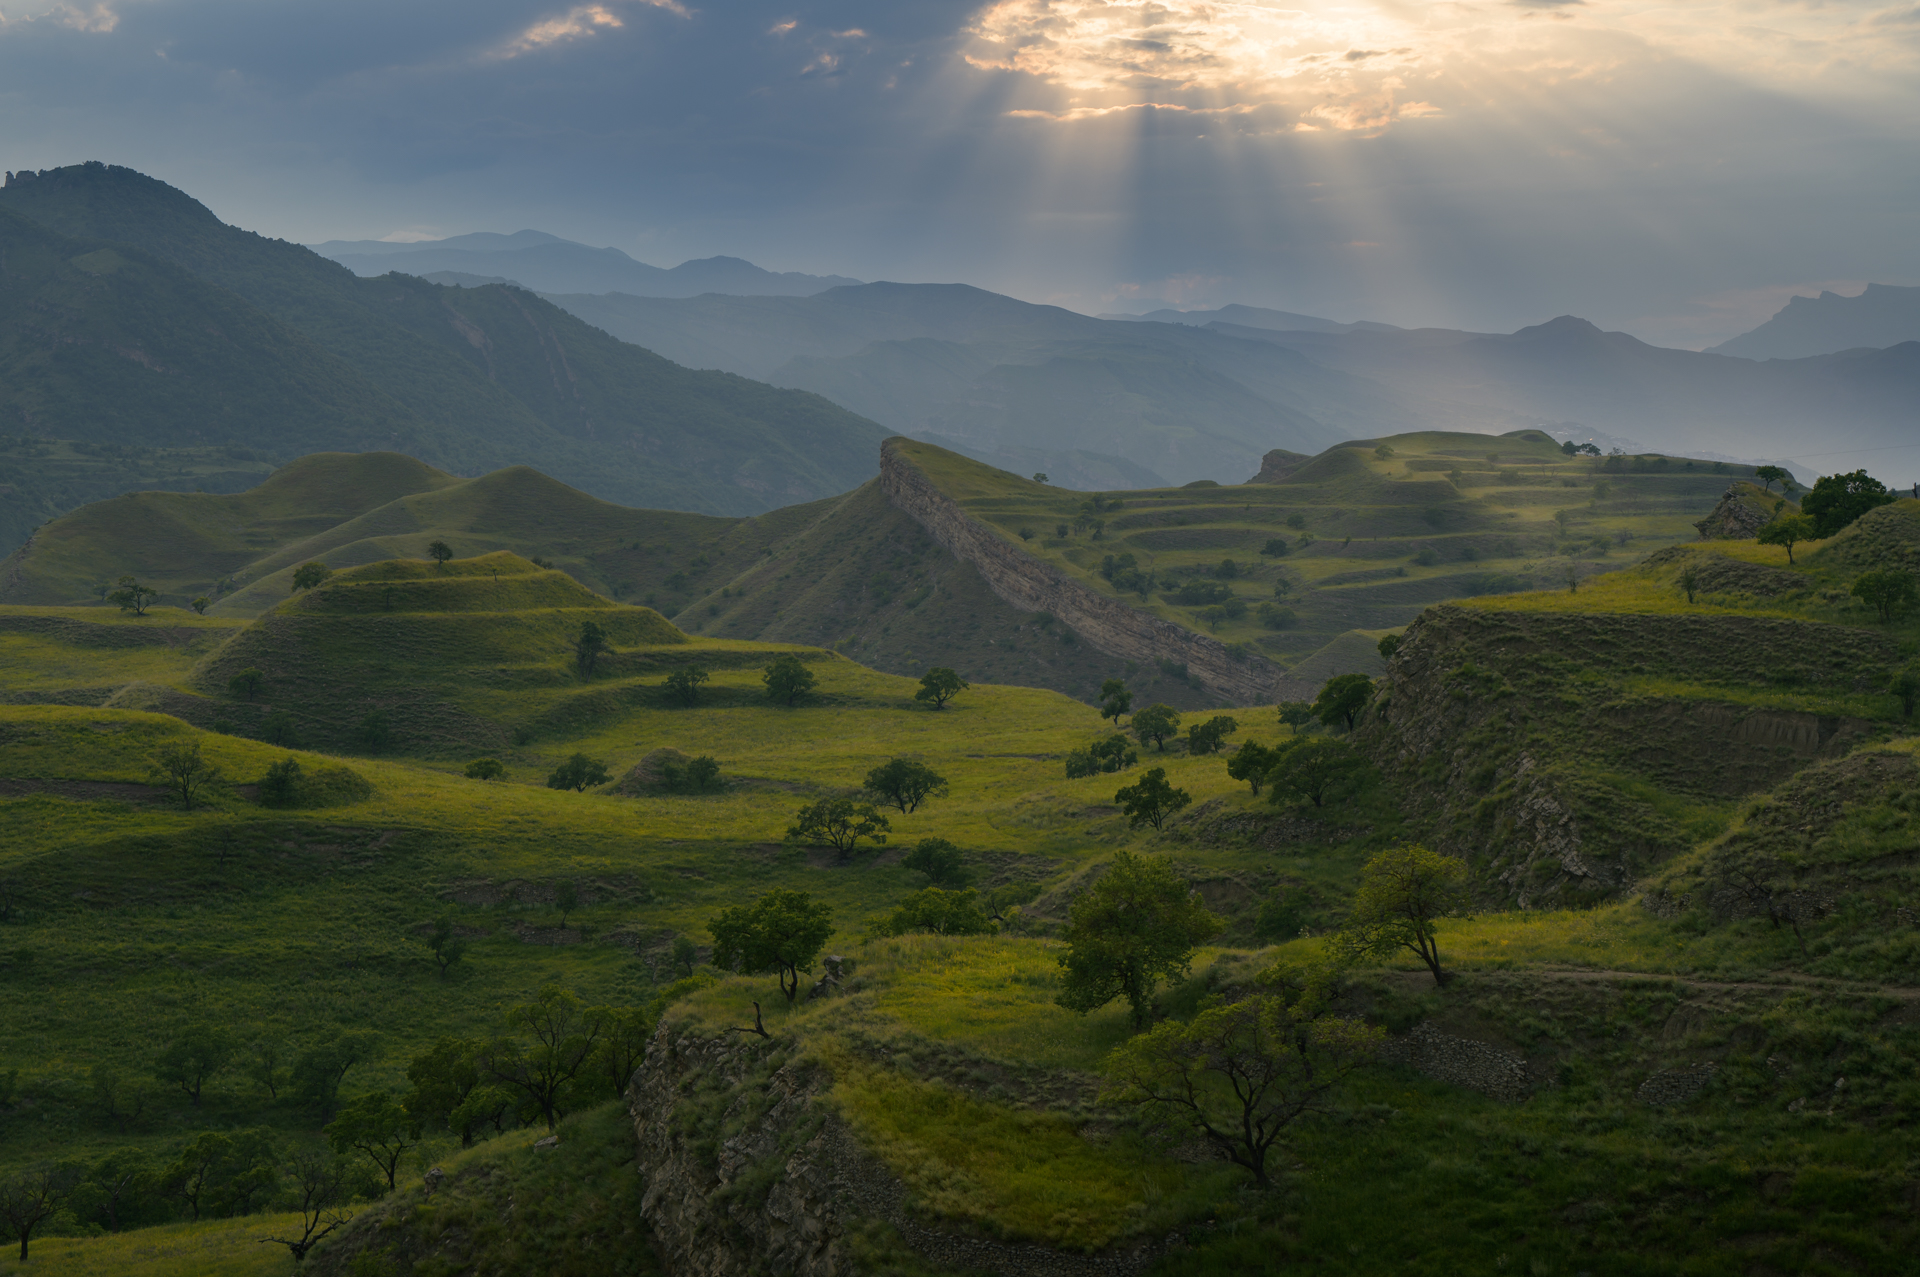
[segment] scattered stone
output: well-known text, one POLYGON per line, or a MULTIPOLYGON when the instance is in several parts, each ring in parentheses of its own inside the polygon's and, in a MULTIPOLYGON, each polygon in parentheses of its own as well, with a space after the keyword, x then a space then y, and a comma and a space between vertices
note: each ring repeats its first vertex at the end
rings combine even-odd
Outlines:
POLYGON ((1408 1066, 1429 1077, 1471 1089, 1503 1101, 1514 1102, 1526 1099, 1534 1088, 1523 1056, 1480 1042, 1445 1034, 1428 1022, 1423 1022, 1404 1037, 1388 1043, 1386 1058, 1408 1066))
POLYGON ((428 1170, 424 1177, 425 1196, 430 1199, 439 1188, 446 1177, 442 1167, 436 1166, 428 1170))
POLYGON ((533 1146, 536 1149, 550 1149, 558 1147, 561 1141, 559 1135, 555 1134, 536 1140, 533 1146))
POLYGON ((1711 1081, 1717 1071, 1717 1063, 1701 1062, 1687 1066, 1659 1071, 1648 1078, 1637 1090, 1637 1097, 1644 1103, 1652 1107, 1676 1107, 1689 1102, 1698 1096, 1711 1081))

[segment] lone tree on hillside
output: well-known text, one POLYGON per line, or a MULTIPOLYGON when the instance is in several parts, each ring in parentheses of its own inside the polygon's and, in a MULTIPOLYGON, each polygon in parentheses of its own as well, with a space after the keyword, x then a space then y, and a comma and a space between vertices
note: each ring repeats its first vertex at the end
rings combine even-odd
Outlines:
POLYGON ((670 959, 674 966, 681 969, 690 978, 698 961, 698 946, 690 937, 683 935, 675 938, 671 945, 670 959))
POLYGON ((437 571, 442 571, 445 563, 454 557, 454 552, 448 544, 441 540, 435 540, 428 546, 428 554, 435 562, 437 571))
POLYGON ((1248 781, 1256 798, 1268 774, 1278 762, 1279 752, 1253 741, 1246 741, 1229 759, 1227 765, 1228 774, 1232 779, 1248 781))
POLYGON ((1390 633, 1382 637, 1377 644, 1377 649, 1384 661, 1390 661, 1399 648, 1403 639, 1403 635, 1399 633, 1390 633))
POLYGON ((500 760, 490 757, 476 758, 468 764, 464 773, 467 778, 487 781, 499 779, 506 774, 506 768, 500 760))
POLYGON ((477 1057, 487 1073, 507 1087, 524 1095, 527 1106, 541 1113, 551 1132, 563 1114, 563 1102, 572 1090, 574 1081, 593 1059, 606 1025, 606 1009, 586 1007, 574 993, 549 985, 541 989, 533 1001, 512 1007, 502 1019, 503 1034, 485 1045, 477 1057))
POLYGON ((120 576, 115 590, 106 595, 106 601, 116 604, 122 611, 131 611, 137 616, 145 615, 147 608, 160 597, 160 591, 142 584, 131 574, 120 576))
POLYGON ((1132 729, 1143 746, 1151 741, 1160 752, 1164 752, 1164 742, 1167 737, 1176 734, 1180 723, 1180 714, 1170 706, 1162 703, 1156 703, 1134 714, 1131 723, 1132 729))
POLYGON ((415 1123, 405 1107, 386 1091, 362 1094, 346 1104, 324 1130, 335 1153, 341 1155, 357 1150, 372 1161, 387 1181, 389 1193, 396 1187, 397 1164, 403 1155, 418 1144, 415 1123))
POLYGON ((796 998, 801 973, 811 974, 812 965, 834 930, 829 906, 800 891, 776 889, 750 904, 723 910, 707 927, 715 939, 710 959, 714 967, 749 974, 772 972, 777 973, 782 991, 790 1003, 796 998))
POLYGON ((189 606, 199 615, 204 615, 212 600, 206 596, 198 596, 190 601, 189 606))
POLYGON ((816 677, 797 654, 787 653, 776 658, 762 673, 769 698, 793 707, 799 697, 811 690, 816 684, 816 677))
POLYGON ((457 936, 451 918, 443 913, 435 919, 430 933, 425 939, 441 978, 446 979, 451 968, 461 960, 467 947, 465 941, 457 936))
POLYGON ((1794 561, 1793 547, 1800 542, 1816 539, 1816 522, 1806 514, 1778 516, 1759 530, 1756 539, 1760 545, 1778 545, 1786 550, 1791 565, 1794 561))
POLYGON ((1266 774, 1266 781, 1271 787, 1269 801, 1277 805, 1300 806, 1309 803, 1318 808, 1344 792, 1361 778, 1367 768, 1364 759, 1346 742, 1323 736, 1297 736, 1278 745, 1273 752, 1273 761, 1266 774))
POLYGON ((941 838, 921 839, 901 860, 902 867, 920 872, 926 877, 928 885, 956 889, 965 888, 971 876, 964 867, 962 853, 952 842, 941 838))
POLYGON ((924 764, 910 759, 898 758, 869 771, 865 779, 865 789, 898 808, 902 814, 910 814, 931 797, 944 797, 949 793, 947 780, 924 764))
POLYGON ((1115 800, 1129 820, 1130 829, 1149 822, 1158 833, 1166 819, 1191 803, 1191 796, 1184 790, 1173 787, 1167 780, 1165 768, 1157 767, 1149 770, 1133 785, 1120 788, 1115 795, 1115 800))
POLYGON ((891 822, 871 804, 860 802, 853 797, 844 795, 819 800, 802 808, 797 815, 795 824, 786 831, 787 840, 831 844, 843 859, 851 855, 859 839, 866 838, 878 845, 884 845, 891 822))
POLYGON ((546 784, 548 788, 580 792, 589 787, 605 784, 610 780, 610 774, 604 764, 581 753, 576 753, 549 775, 546 784))
POLYGON ((250 703, 264 687, 264 675, 257 667, 246 667, 228 679, 227 687, 230 694, 250 703))
POLYGON ((1699 573, 1696 565, 1690 562, 1682 570, 1677 579, 1677 583, 1685 594, 1689 604, 1693 604, 1700 585, 1699 573))
POLYGON ((313 561, 300 565, 294 572, 291 581, 290 593, 296 593, 303 590, 310 590, 319 586, 331 576, 332 571, 324 562, 313 561))
POLYGON ((1071 905, 1065 936, 1069 951, 1058 959, 1065 972, 1057 1004, 1082 1014, 1098 1009, 1119 996, 1127 998, 1135 1027, 1145 1027, 1152 989, 1163 979, 1185 976, 1190 971, 1192 950, 1219 933, 1222 921, 1207 911, 1166 860, 1117 851, 1107 872, 1071 905))
POLYGON ((1882 483, 1863 470, 1820 477, 1801 501, 1801 512, 1814 521, 1816 538, 1825 538, 1834 535, 1874 508, 1893 502, 1895 498, 1882 483))
POLYGON ((1191 725, 1188 730, 1188 746, 1190 755, 1204 755, 1219 752, 1223 749, 1225 737, 1238 729, 1238 721, 1230 716, 1219 715, 1211 718, 1204 724, 1191 725))
POLYGON ((1403 948, 1421 957, 1439 986, 1451 977, 1442 969, 1436 934, 1436 921, 1457 912, 1466 902, 1467 865, 1462 860, 1436 853, 1415 843, 1377 854, 1363 868, 1351 915, 1330 943, 1335 957, 1349 961, 1368 956, 1379 956, 1403 948))
POLYGON ((221 772, 203 757, 200 742, 178 742, 164 747, 154 757, 150 767, 150 779, 166 788, 181 800, 185 809, 191 812, 196 797, 220 779, 221 772))
POLYGON ((1784 491, 1790 479, 1790 473, 1782 467, 1771 465, 1764 465, 1755 468, 1754 477, 1762 482, 1764 491, 1770 491, 1772 482, 1782 482, 1784 491))
POLYGON ((1330 726, 1337 722, 1343 722, 1349 732, 1353 731, 1357 717, 1372 697, 1373 681, 1369 675, 1355 673, 1335 677, 1324 685, 1313 703, 1314 714, 1324 724, 1330 726))
POLYGON ((575 656, 577 669, 582 678, 591 678, 595 671, 599 656, 612 652, 605 631, 597 624, 589 620, 583 623, 581 631, 575 643, 575 656))
POLYGON ((1920 590, 1912 574, 1896 570, 1876 570, 1864 574, 1855 581, 1851 593, 1873 607, 1882 622, 1890 622, 1920 597, 1920 590))
POLYGON ((1111 679, 1105 681, 1100 690, 1100 710, 1102 718, 1111 718, 1117 728, 1120 717, 1130 712, 1132 701, 1132 694, 1121 680, 1111 679))
POLYGON ((915 700, 930 703, 932 710, 942 710, 945 704, 960 692, 970 688, 970 684, 959 676, 953 669, 945 667, 933 667, 920 679, 920 688, 915 694, 915 700))
POLYGON ((690 666, 673 671, 666 678, 663 685, 667 691, 688 706, 698 705, 701 685, 709 681, 709 673, 702 668, 690 666))
POLYGON ((1296 1119, 1325 1107, 1352 1072, 1379 1053, 1386 1032, 1363 1022, 1325 1014, 1323 997, 1257 994, 1237 1002, 1204 1008, 1189 1021, 1169 1020, 1113 1050, 1101 1067, 1109 1082, 1098 1097, 1105 1103, 1156 1109, 1191 1127, 1223 1157, 1248 1171, 1262 1188, 1270 1186, 1266 1163, 1272 1149, 1296 1119))
POLYGON ((0 1181, 0 1219, 19 1240, 19 1261, 24 1264, 28 1258, 30 1238, 35 1228, 63 1209, 78 1177, 71 1169, 41 1166, 33 1169, 16 1173, 0 1181))

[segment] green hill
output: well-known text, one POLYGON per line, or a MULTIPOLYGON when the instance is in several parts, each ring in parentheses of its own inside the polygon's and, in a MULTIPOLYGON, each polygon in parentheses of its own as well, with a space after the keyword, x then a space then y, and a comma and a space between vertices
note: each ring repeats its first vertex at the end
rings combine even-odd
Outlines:
POLYGON ((283 458, 321 449, 399 447, 449 471, 473 473, 531 463, 609 499, 738 514, 844 491, 868 476, 882 429, 811 394, 776 389, 732 375, 694 372, 606 335, 521 289, 450 289, 398 274, 366 281, 306 249, 228 227, 184 193, 127 169, 88 164, 59 169, 0 191, 0 235, 37 273, 0 291, 0 343, 10 323, 18 329, 16 360, 47 364, 46 378, 8 378, 35 435, 150 446, 215 437, 283 458), (59 340, 47 343, 46 313, 55 314, 59 340))

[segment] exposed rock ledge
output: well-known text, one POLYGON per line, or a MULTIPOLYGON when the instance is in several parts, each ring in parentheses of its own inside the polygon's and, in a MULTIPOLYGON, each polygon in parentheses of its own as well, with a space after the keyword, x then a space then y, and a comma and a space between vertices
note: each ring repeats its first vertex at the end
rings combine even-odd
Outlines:
POLYGON ((882 444, 879 481, 890 503, 919 522, 944 549, 975 566, 995 594, 1015 608, 1054 615, 1099 651, 1143 664, 1166 660, 1182 663, 1207 689, 1239 705, 1271 704, 1283 700, 1312 698, 1319 686, 1293 677, 1251 652, 1237 660, 1222 643, 1136 609, 1085 586, 1007 542, 999 534, 972 518, 898 451, 895 439, 882 444))
POLYGON ((908 1214, 904 1186, 861 1146, 820 1097, 831 1081, 817 1065, 790 1062, 758 1082, 748 1076, 768 1047, 756 1042, 680 1035, 663 1023, 627 1093, 638 1142, 637 1168, 647 1185, 641 1208, 677 1277, 754 1277, 771 1272, 797 1277, 849 1277, 864 1270, 852 1239, 875 1221, 889 1223, 912 1249, 934 1264, 1019 1277, 1134 1277, 1159 1256, 1158 1246, 1102 1255, 1073 1254, 1032 1245, 1007 1244, 930 1228, 908 1214), (724 1112, 676 1116, 678 1106, 701 1104, 716 1086, 734 1092, 724 1112), (721 1140, 711 1163, 697 1146, 729 1129, 738 1132, 721 1140))

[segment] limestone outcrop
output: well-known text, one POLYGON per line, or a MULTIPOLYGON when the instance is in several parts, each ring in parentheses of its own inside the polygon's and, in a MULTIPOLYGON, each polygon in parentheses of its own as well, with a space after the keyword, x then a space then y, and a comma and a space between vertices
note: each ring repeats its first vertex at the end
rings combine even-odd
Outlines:
POLYGON ((1751 540, 1774 515, 1752 484, 1735 483, 1729 487, 1713 510, 1695 525, 1703 539, 1724 539, 1751 540))
POLYGON ((1229 650, 1225 644, 1139 610, 1096 591, 1029 554, 969 514, 889 442, 882 447, 880 482, 889 502, 921 524, 938 544, 959 558, 973 564, 996 595, 1016 608, 1051 614, 1099 651, 1143 664, 1166 660, 1181 664, 1210 691, 1237 705, 1257 705, 1313 697, 1319 686, 1294 678, 1257 654, 1229 650))

